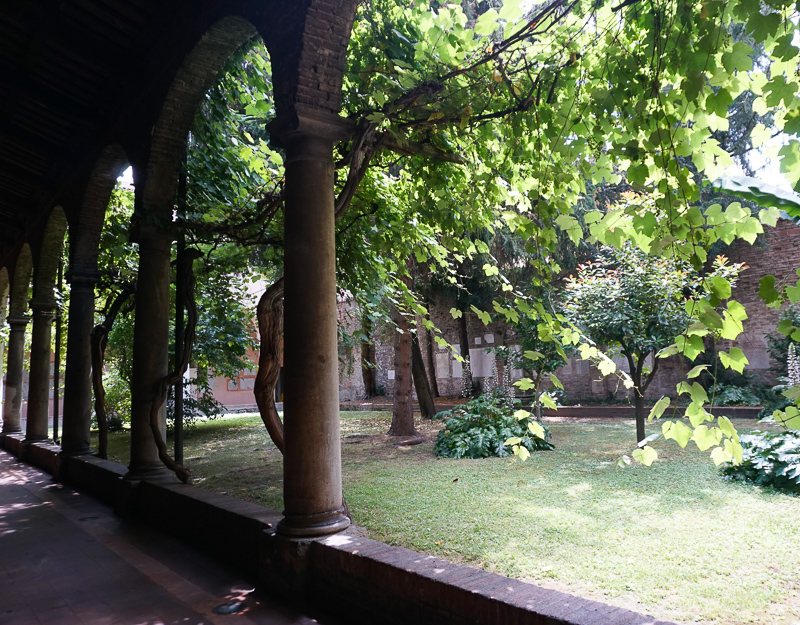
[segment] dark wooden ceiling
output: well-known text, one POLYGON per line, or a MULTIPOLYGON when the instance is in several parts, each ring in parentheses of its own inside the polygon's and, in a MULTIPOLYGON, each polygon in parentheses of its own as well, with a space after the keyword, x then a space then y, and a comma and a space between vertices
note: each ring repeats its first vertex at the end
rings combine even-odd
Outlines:
POLYGON ((4 1, 0 5, 0 252, 14 248, 41 221, 57 199, 59 189, 71 177, 78 175, 85 156, 106 130, 130 64, 130 55, 145 34, 159 4, 148 0, 80 0, 40 2, 25 1, 4 1))

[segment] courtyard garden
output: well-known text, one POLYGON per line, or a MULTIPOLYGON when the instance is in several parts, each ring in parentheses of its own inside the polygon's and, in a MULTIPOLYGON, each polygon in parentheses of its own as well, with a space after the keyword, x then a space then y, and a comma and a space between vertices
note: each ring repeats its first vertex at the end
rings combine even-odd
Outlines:
MULTIPOLYGON (((356 524, 366 528, 371 538, 672 620, 730 625, 745 623, 794 623, 800 621, 800 498, 723 478, 706 453, 661 441, 658 461, 649 468, 638 464, 622 469, 616 466, 617 458, 631 451, 634 423, 627 420, 547 420, 555 450, 535 452, 525 463, 502 457, 473 460, 436 459, 432 448, 442 421, 417 420, 416 426, 426 440, 420 444, 404 446, 402 438, 386 436, 391 412, 342 412, 341 419, 344 493, 356 524)), ((186 440, 185 456, 196 486, 279 510, 282 506, 282 460, 257 415, 234 415, 199 423, 186 440)), ((110 434, 109 458, 127 463, 128 433, 110 434)), ((765 427, 752 421, 738 422, 739 431, 765 427)))

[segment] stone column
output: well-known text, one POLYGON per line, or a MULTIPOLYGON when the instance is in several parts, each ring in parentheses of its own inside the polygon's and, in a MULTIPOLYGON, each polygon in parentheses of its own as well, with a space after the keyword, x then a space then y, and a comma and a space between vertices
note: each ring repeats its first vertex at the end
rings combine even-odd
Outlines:
POLYGON ((28 398, 27 423, 25 442, 43 441, 48 439, 48 424, 50 393, 51 361, 51 343, 52 325, 55 315, 55 302, 49 301, 31 301, 30 305, 33 319, 30 357, 29 366, 30 370, 28 398))
POLYGON ((285 226, 284 363, 284 419, 285 441, 284 464, 284 517, 277 529, 282 535, 293 537, 313 537, 339 532, 350 524, 342 508, 341 451, 339 417, 334 211, 333 164, 332 154, 333 142, 344 135, 349 128, 344 120, 330 113, 298 110, 291 117, 276 120, 270 129, 286 148, 285 226))
POLYGON ((20 418, 22 398, 24 349, 25 345, 25 329, 31 318, 24 316, 10 316, 6 319, 10 327, 7 358, 6 387, 4 405, 3 433, 21 433, 21 422, 20 418))
POLYGON ((68 272, 67 279, 70 284, 69 316, 67 332, 67 353, 64 377, 63 420, 61 444, 63 455, 78 455, 91 453, 90 444, 90 436, 92 404, 91 355, 91 335, 94 325, 94 285, 98 279, 97 273, 92 271, 68 272))
MULTIPOLYGON (((170 302, 169 298, 171 237, 146 226, 141 228, 137 237, 139 245, 139 267, 137 284, 132 373, 131 447, 129 468, 126 478, 132 480, 171 481, 175 478, 160 461, 155 441, 149 424, 151 408, 157 385, 161 379, 167 375, 168 363, 170 302)), ((162 434, 165 438, 165 409, 162 405, 159 418, 162 434)))

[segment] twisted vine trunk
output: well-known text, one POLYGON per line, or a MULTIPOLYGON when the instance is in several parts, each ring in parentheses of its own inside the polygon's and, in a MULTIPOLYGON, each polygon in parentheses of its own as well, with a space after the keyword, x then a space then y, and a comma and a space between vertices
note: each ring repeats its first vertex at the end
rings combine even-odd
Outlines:
MULTIPOLYGON (((284 430, 275 403, 275 388, 280 375, 281 349, 281 341, 283 326, 283 306, 284 278, 282 277, 267 289, 260 299, 257 308, 257 318, 260 340, 260 348, 257 374, 254 386, 254 394, 261 418, 273 442, 282 454, 284 453, 284 430)), ((343 495, 342 502, 345 514, 352 522, 352 517, 343 495)))
POLYGON ((260 349, 257 374, 255 381, 254 394, 262 420, 273 442, 280 451, 284 453, 284 432, 275 403, 275 388, 280 375, 281 347, 281 340, 283 321, 283 303, 284 279, 280 278, 266 290, 259 300, 257 311, 257 317, 260 339, 260 349))
POLYGON ((95 398, 94 405, 95 413, 98 423, 98 456, 104 459, 108 457, 108 418, 105 403, 105 393, 103 381, 104 358, 109 334, 122 307, 135 292, 135 283, 126 283, 109 308, 103 322, 94 327, 90 336, 90 347, 92 371, 92 384, 95 398))
POLYGON ((158 450, 159 458, 168 469, 174 472, 183 483, 190 483, 191 478, 188 470, 170 456, 161 433, 159 418, 159 412, 165 401, 170 387, 183 377, 190 361, 195 335, 198 316, 194 293, 196 283, 193 270, 193 261, 203 256, 199 250, 191 248, 186 250, 183 262, 178 267, 178 271, 182 273, 182 283, 184 287, 184 299, 187 309, 187 320, 185 329, 183 358, 176 364, 175 369, 157 384, 151 406, 149 424, 158 450))

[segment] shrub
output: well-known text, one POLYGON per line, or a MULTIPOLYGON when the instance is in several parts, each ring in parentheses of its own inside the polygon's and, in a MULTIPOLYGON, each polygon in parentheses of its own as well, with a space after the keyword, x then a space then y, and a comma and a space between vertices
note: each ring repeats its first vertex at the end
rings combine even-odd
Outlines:
POLYGON ((739 466, 727 465, 721 470, 724 474, 735 480, 751 481, 759 485, 800 494, 800 431, 790 430, 781 432, 757 432, 741 436, 741 441, 744 451, 742 462, 739 466))
POLYGON ((532 436, 528 424, 533 422, 529 416, 515 416, 514 405, 503 396, 501 391, 496 389, 451 410, 438 413, 435 418, 445 418, 444 427, 438 434, 434 449, 437 457, 465 458, 507 457, 513 453, 512 448, 505 445, 506 441, 515 438, 521 439, 518 445, 530 452, 541 450, 551 450, 555 447, 549 442, 551 432, 543 425, 544 437, 532 436))

